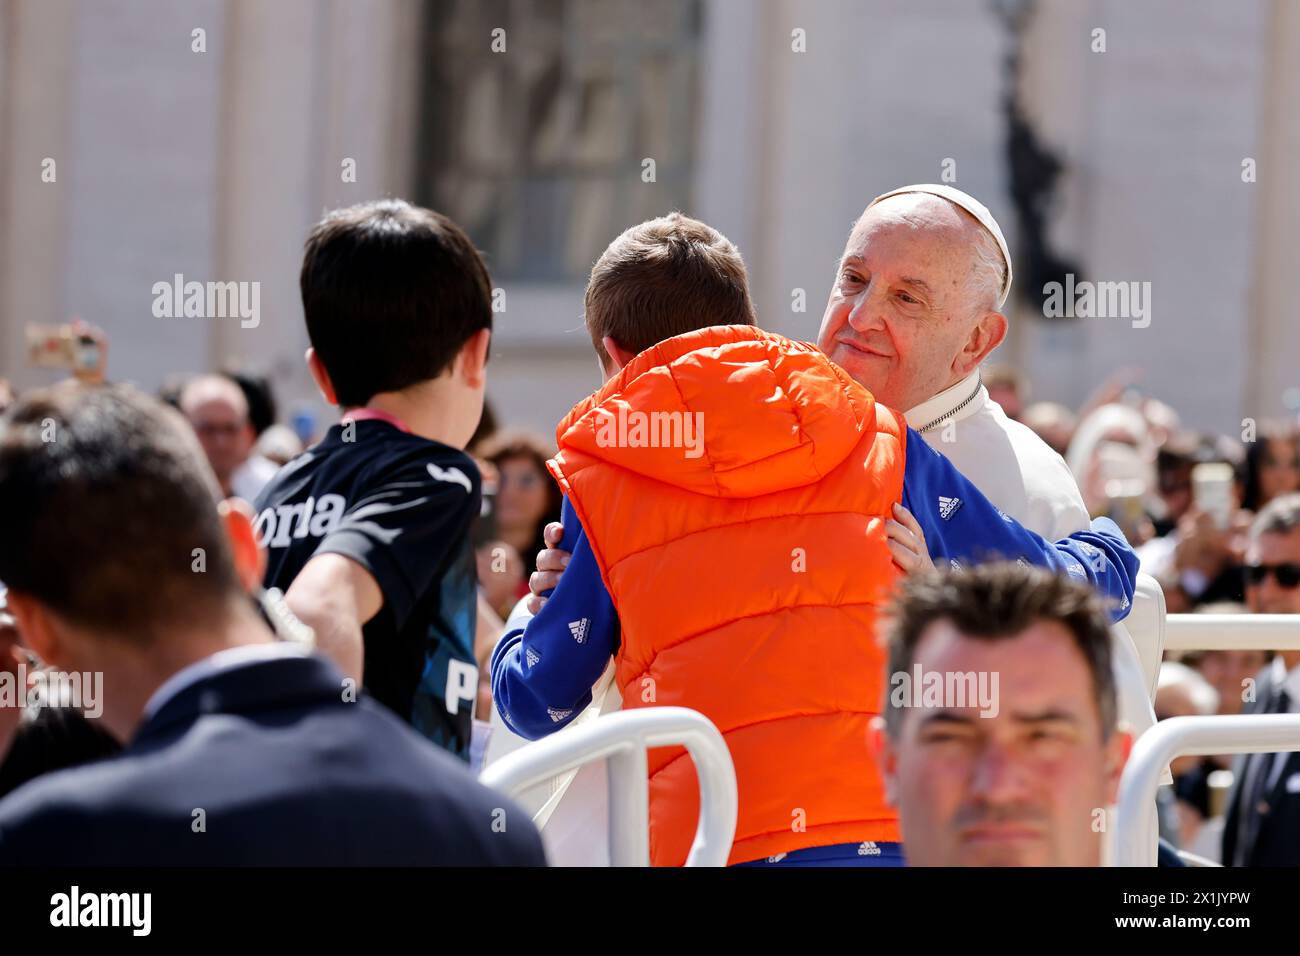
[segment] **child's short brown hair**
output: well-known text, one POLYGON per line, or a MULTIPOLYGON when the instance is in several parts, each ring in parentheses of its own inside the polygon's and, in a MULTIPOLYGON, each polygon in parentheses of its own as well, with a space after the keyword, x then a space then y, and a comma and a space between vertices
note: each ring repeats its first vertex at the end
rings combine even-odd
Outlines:
POLYGON ((615 239, 596 262, 586 290, 585 313, 587 326, 602 365, 608 368, 609 358, 601 340, 610 335, 623 349, 636 353, 673 336, 712 326, 756 323, 744 262, 735 246, 724 236, 704 223, 675 212, 630 228, 615 239))

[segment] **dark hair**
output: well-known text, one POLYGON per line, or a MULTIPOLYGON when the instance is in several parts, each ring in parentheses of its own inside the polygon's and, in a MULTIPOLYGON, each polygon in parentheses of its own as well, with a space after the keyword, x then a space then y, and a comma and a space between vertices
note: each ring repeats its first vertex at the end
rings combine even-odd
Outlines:
POLYGON ((244 394, 248 408, 248 419, 255 436, 259 436, 268 428, 275 423, 278 417, 277 405, 272 387, 268 377, 241 370, 227 370, 222 374, 236 383, 244 394))
POLYGON ((310 232, 299 280, 309 339, 332 381, 340 406, 362 406, 378 393, 398 391, 439 376, 450 366, 467 340, 482 329, 492 328, 492 290, 486 267, 470 239, 454 222, 438 213, 395 199, 370 202, 331 212, 310 232))
POLYGON ((637 353, 669 338, 711 326, 755 325, 755 315, 749 292, 746 268, 738 250, 728 239, 704 223, 675 212, 667 216, 644 222, 625 231, 609 245, 593 267, 585 295, 585 316, 588 330, 602 365, 608 366, 608 355, 601 340, 610 335, 622 348, 637 353))
POLYGON ((1241 485, 1241 507, 1252 512, 1260 510, 1267 502, 1263 502, 1260 474, 1264 466, 1263 462, 1271 443, 1282 442, 1291 444, 1296 454, 1300 454, 1300 440, 1294 428, 1279 422, 1264 422, 1259 425, 1255 441, 1247 443, 1245 455, 1240 467, 1239 478, 1241 485))
MULTIPOLYGON (((1056 621, 1069 631, 1090 668, 1103 739, 1108 739, 1117 722, 1117 695, 1112 668, 1108 619, 1095 592, 1089 587, 1043 569, 1023 566, 1017 563, 995 562, 964 569, 910 576, 903 585, 891 611, 889 642, 889 674, 910 673, 917 645, 935 622, 948 621, 965 637, 988 641, 1015 638, 1037 621, 1056 621)), ((884 714, 887 730, 896 737, 903 716, 886 695, 884 714)))
POLYGON ((192 376, 174 373, 167 376, 159 387, 155 396, 161 403, 180 412, 180 398, 192 376))
POLYGON ((216 506, 216 488, 196 441, 179 414, 128 385, 87 388, 71 381, 25 394, 0 421, 0 579, 14 591, 27 594, 84 627, 135 641, 149 642, 172 624, 220 615, 240 586, 216 506), (202 573, 195 567, 202 548, 202 573))
POLYGON ((1225 463, 1235 467, 1240 459, 1234 458, 1230 440, 1207 433, 1201 434, 1190 431, 1173 433, 1158 450, 1156 456, 1156 469, 1158 489, 1162 495, 1182 487, 1191 488, 1191 471, 1196 465, 1206 463, 1225 463))

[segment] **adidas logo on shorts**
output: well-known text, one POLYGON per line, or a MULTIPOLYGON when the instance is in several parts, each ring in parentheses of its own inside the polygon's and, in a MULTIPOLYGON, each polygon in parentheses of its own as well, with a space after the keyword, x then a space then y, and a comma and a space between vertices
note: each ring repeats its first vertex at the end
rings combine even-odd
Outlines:
POLYGON ((540 656, 533 648, 528 648, 525 653, 525 659, 528 667, 531 668, 540 660, 540 656))
POLYGON ((570 623, 568 627, 575 641, 579 644, 584 644, 587 638, 589 623, 589 619, 585 618, 570 623))
POLYGON ((940 515, 943 520, 948 520, 960 507, 962 503, 961 499, 941 496, 938 498, 940 515))
POLYGON ((572 709, 561 709, 547 708, 547 712, 554 724, 565 719, 573 713, 572 709))
POLYGON ((857 852, 859 856, 880 856, 882 852, 876 842, 870 841, 866 841, 860 845, 857 852))

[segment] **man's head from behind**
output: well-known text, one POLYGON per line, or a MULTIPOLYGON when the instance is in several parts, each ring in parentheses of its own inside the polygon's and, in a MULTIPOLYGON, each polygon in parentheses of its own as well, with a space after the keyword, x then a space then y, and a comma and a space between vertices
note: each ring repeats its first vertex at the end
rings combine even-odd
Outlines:
MULTIPOLYGON (((105 671, 124 655, 167 661, 182 638, 198 628, 218 629, 247 597, 231 551, 232 518, 219 516, 216 488, 192 434, 179 414, 128 386, 86 388, 70 383, 25 394, 0 421, 0 578, 9 586, 8 603, 25 641, 46 663, 69 671, 105 671)), ((256 550, 246 517, 238 516, 242 533, 234 548, 256 550)))
POLYGON ((363 407, 379 394, 408 393, 437 381, 440 393, 428 396, 453 412, 465 443, 471 437, 481 414, 485 367, 492 324, 492 289, 485 265, 467 235, 447 217, 397 199, 370 202, 332 212, 313 228, 306 243, 299 284, 310 342, 308 365, 327 400, 344 408, 363 407))
POLYGON ((1113 802, 1129 739, 1118 731, 1107 619, 1093 591, 1058 575, 1014 564, 988 564, 965 570, 909 579, 900 595, 890 627, 890 688, 907 681, 912 695, 888 694, 883 729, 876 737, 890 799, 899 807, 909 862, 918 865, 1099 865, 1105 807, 1113 802), (996 690, 992 708, 971 700, 966 689, 988 685, 996 690))
POLYGON ((745 267, 738 250, 728 239, 704 223, 676 212, 629 228, 611 243, 593 267, 585 298, 586 323, 604 373, 609 378, 637 354, 665 339, 711 326, 756 324, 745 267))
MULTIPOLYGON (((819 332, 819 348, 887 406, 906 412, 969 375, 1005 337, 1007 322, 999 311, 1010 283, 1009 265, 997 237, 958 202, 924 191, 906 191, 875 200, 856 222, 846 245, 819 332)), ((964 194, 951 189, 950 195, 987 216, 987 211, 964 194)))

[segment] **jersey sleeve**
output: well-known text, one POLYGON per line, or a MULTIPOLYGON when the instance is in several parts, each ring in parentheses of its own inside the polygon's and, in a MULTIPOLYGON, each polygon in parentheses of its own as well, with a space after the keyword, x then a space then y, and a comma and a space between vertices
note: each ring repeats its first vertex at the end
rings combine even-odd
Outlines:
POLYGON ((1113 621, 1122 620, 1130 612, 1138 568, 1137 556, 1118 527, 1106 517, 1093 520, 1090 527, 1050 543, 998 509, 942 455, 929 446, 916 431, 909 429, 902 504, 912 513, 923 530, 930 556, 937 563, 945 561, 954 566, 994 560, 1020 561, 1055 570, 1092 585, 1102 597, 1113 621))
POLYGON ((332 530, 324 538, 314 554, 337 553, 357 562, 375 578, 396 627, 401 629, 423 592, 462 551, 480 504, 480 476, 470 457, 462 455, 438 463, 419 455, 399 465, 370 485, 365 495, 350 505, 332 530))
POLYGON ((518 735, 534 740, 563 728, 592 702, 592 688, 618 649, 620 632, 617 611, 601 577, 597 562, 577 517, 566 498, 561 517, 565 530, 561 547, 572 552, 569 564, 538 615, 522 621, 513 617, 493 656, 491 667, 493 699, 504 722, 518 735))

